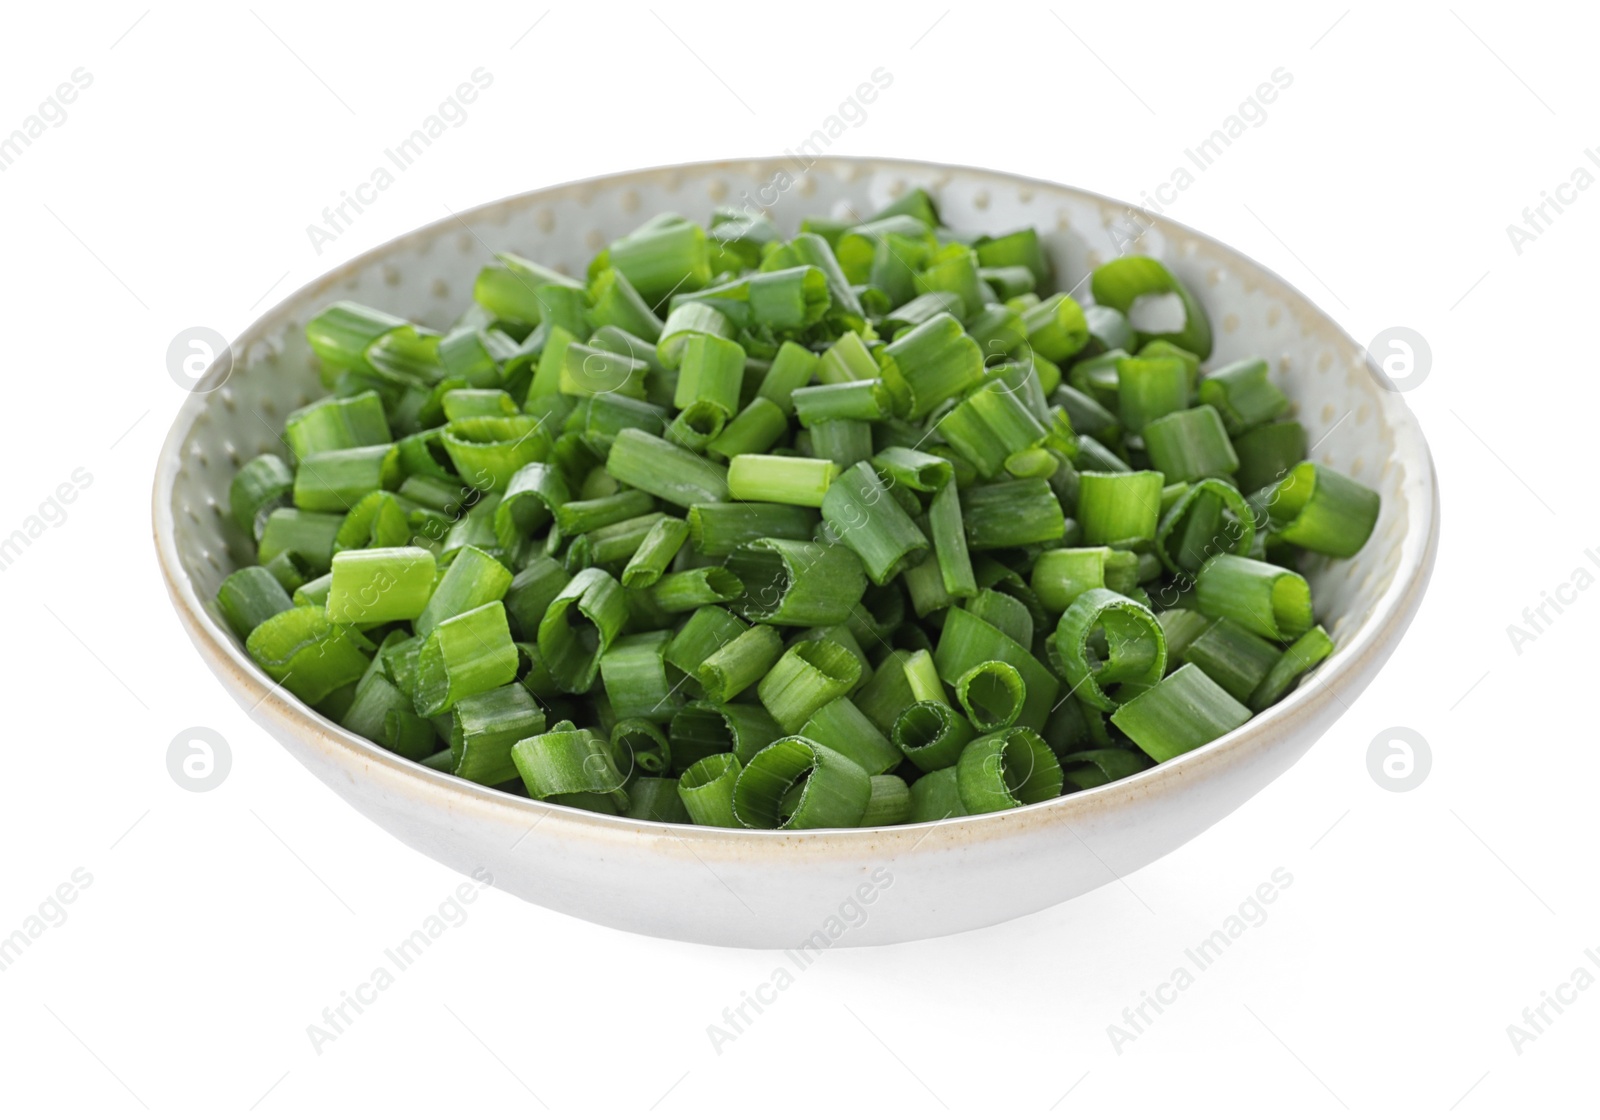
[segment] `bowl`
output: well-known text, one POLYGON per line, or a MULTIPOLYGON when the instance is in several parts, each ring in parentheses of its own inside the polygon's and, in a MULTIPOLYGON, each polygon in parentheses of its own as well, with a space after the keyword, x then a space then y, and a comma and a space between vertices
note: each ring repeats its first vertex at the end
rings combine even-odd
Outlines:
POLYGON ((250 326, 184 401, 162 450, 154 484, 154 536, 162 574, 178 615, 206 665, 254 719, 326 785, 400 841, 464 874, 487 870, 497 887, 542 906, 622 930, 716 945, 797 949, 895 943, 983 927, 1059 904, 1146 866, 1220 821, 1286 770, 1325 732, 1395 650, 1425 590, 1437 550, 1438 502, 1431 456, 1418 424, 1398 393, 1381 384, 1365 351, 1301 293, 1252 260, 1188 228, 1086 191, 983 169, 870 158, 824 158, 802 167, 790 159, 715 162, 629 172, 529 192, 485 205, 394 239, 303 287, 250 326), (1313 564, 1307 574, 1337 651, 1283 701, 1203 748, 1115 783, 1006 812, 934 823, 838 831, 741 831, 634 821, 541 802, 476 785, 413 763, 342 729, 281 689, 252 663, 209 604, 223 578, 254 551, 226 515, 228 484, 239 463, 276 447, 284 415, 322 393, 304 336, 305 322, 331 300, 353 299, 441 329, 470 301, 474 275, 494 251, 511 250, 576 275, 598 249, 658 211, 675 211, 702 221, 715 206, 762 207, 790 231, 806 213, 869 214, 915 184, 931 190, 951 227, 996 232, 1032 225, 1043 234, 1058 275, 1072 284, 1125 247, 1133 215, 1144 231, 1136 251, 1161 258, 1208 307, 1217 335, 1212 364, 1264 355, 1296 406, 1316 457, 1380 492, 1383 510, 1371 540, 1354 560, 1313 564))

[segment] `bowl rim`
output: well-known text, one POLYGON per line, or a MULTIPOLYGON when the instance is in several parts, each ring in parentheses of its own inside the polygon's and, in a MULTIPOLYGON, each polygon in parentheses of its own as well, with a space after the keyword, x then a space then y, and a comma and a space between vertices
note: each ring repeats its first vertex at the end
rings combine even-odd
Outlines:
MULTIPOLYGON (((666 837, 748 847, 762 858, 862 856, 869 852, 920 847, 961 847, 981 840, 1089 817, 1172 789, 1222 763, 1290 741, 1298 730, 1319 720, 1345 686, 1382 666, 1408 627, 1430 579, 1437 553, 1440 517, 1437 474, 1421 426, 1398 392, 1386 391, 1374 375, 1378 412, 1394 433, 1397 455, 1422 484, 1408 487, 1411 506, 1393 579, 1362 623, 1317 671, 1311 688, 1301 687, 1231 732, 1192 751, 1114 782, 995 813, 867 828, 791 830, 731 829, 612 816, 519 796, 420 765, 348 731, 279 687, 211 617, 179 559, 172 495, 190 431, 229 372, 220 355, 180 406, 161 448, 152 490, 154 543, 159 569, 180 620, 212 674, 255 701, 246 713, 265 726, 268 717, 319 753, 349 755, 329 760, 342 768, 359 761, 381 768, 361 780, 378 779, 442 810, 468 810, 535 826, 554 817, 573 836, 651 846, 666 837)), ((397 235, 301 285, 251 322, 223 353, 238 357, 275 330, 290 308, 334 287, 417 241, 429 240, 505 209, 523 209, 553 195, 602 186, 622 187, 666 174, 699 175, 787 167, 791 160, 772 155, 669 164, 590 176, 500 197, 397 235)), ((1169 241, 1189 238, 1236 260, 1292 310, 1332 332, 1334 339, 1361 353, 1365 349, 1331 316, 1289 282, 1250 256, 1189 226, 1095 191, 992 168, 897 157, 825 156, 806 163, 803 174, 818 170, 850 181, 874 170, 898 169, 912 186, 952 173, 986 177, 1020 187, 1069 193, 1102 206, 1137 214, 1169 241)))

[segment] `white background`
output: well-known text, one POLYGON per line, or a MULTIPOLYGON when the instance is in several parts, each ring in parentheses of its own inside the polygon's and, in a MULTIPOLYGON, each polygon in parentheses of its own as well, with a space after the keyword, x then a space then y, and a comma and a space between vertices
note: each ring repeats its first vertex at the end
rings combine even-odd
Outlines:
POLYGON ((0 136, 83 66, 93 84, 0 178, 6 424, 0 537, 17 528, 78 467, 94 482, 0 579, 8 730, 0 806, 0 933, 16 927, 80 866, 94 882, 0 979, 0 1105, 8 1115, 266 1115, 577 1114, 1105 1114, 1368 1115, 1509 1115, 1591 1098, 1600 995, 1590 988, 1519 1056, 1506 1029, 1600 947, 1593 670, 1600 592, 1586 591, 1519 654, 1506 629, 1581 566, 1600 574, 1600 526, 1592 509, 1595 418, 1594 261, 1600 190, 1590 190, 1517 254, 1506 230, 1600 145, 1590 26, 1568 9, 1319 4, 921 8, 884 5, 589 6, 229 4, 11 5, 0 35, 0 136), (368 824, 295 764, 227 698, 184 639, 159 584, 149 541, 149 488, 156 451, 182 395, 164 369, 168 341, 198 323, 234 335, 274 302, 344 259, 454 209, 563 180, 672 161, 777 153, 798 143, 878 66, 894 83, 833 150, 994 166, 1140 200, 1278 66, 1294 75, 1290 89, 1169 211, 1284 274, 1361 340, 1400 323, 1431 341, 1432 374, 1407 396, 1430 439, 1443 487, 1444 539, 1431 590, 1398 655, 1303 762, 1250 804, 1174 855, 1088 897, 998 928, 921 944, 830 953, 719 1056, 705 1030, 778 964, 774 955, 661 942, 587 925, 491 892, 336 1043, 315 1054, 306 1030, 454 889, 459 879, 368 824), (304 230, 479 65, 495 80, 456 128, 320 256, 304 230), (1106 1031, 1280 866, 1294 882, 1246 935, 1120 1055, 1106 1031), (168 742, 198 724, 232 745, 233 771, 213 793, 185 793, 167 775, 168 742), (1368 744, 1398 724, 1431 744, 1432 771, 1413 793, 1387 793, 1368 775, 1368 744))

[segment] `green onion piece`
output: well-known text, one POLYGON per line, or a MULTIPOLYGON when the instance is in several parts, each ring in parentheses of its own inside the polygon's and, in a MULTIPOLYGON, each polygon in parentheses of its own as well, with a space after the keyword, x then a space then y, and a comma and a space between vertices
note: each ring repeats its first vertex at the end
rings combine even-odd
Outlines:
POLYGON ((350 397, 330 397, 293 411, 285 419, 283 437, 298 462, 321 452, 389 444, 392 440, 381 397, 376 391, 369 390, 350 397))
POLYGON ((502 548, 510 549, 517 541, 526 539, 549 523, 556 512, 571 500, 569 488, 561 473, 550 464, 535 462, 522 466, 510 479, 494 517, 496 537, 502 548))
POLYGON ((848 697, 841 696, 818 708, 800 729, 800 735, 832 749, 854 762, 870 775, 879 775, 893 769, 903 761, 902 754, 848 697))
POLYGON ((504 597, 514 633, 527 640, 535 639, 539 625, 551 603, 567 584, 570 577, 559 563, 547 556, 538 556, 529 560, 528 564, 512 578, 504 597))
POLYGON ((402 480, 397 450, 393 444, 314 453, 301 461, 295 475, 294 502, 302 510, 345 513, 369 492, 376 490, 394 490, 402 480))
POLYGON ((974 245, 979 262, 988 269, 999 269, 1018 266, 1027 268, 1033 279, 1030 289, 1046 285, 1050 282, 1051 269, 1036 230, 1024 228, 996 237, 985 236, 978 238, 974 245))
MULTIPOLYGON (((377 668, 382 660, 375 657, 362 679, 358 682, 353 700, 340 722, 348 730, 377 742, 383 742, 389 712, 394 711, 415 716, 411 699, 377 668)), ((430 749, 435 738, 430 726, 428 741, 430 749)))
POLYGON ((335 552, 349 549, 395 547, 403 546, 411 537, 410 521, 398 498, 385 491, 373 491, 357 502, 345 518, 335 539, 335 552))
POLYGON ((880 377, 880 366, 857 331, 848 331, 835 340, 827 350, 820 355, 816 370, 816 379, 821 384, 836 384, 880 377))
POLYGON ((690 337, 683 350, 679 376, 674 395, 674 406, 682 409, 695 402, 706 402, 720 410, 724 421, 738 411, 746 357, 745 350, 736 342, 709 334, 697 334, 690 337))
POLYGON ((514 745, 511 752, 512 760, 531 797, 614 814, 624 813, 628 807, 623 778, 616 769, 607 740, 590 730, 577 728, 571 721, 563 720, 544 732, 524 739, 514 745))
POLYGON ((1092 589, 1106 588, 1126 595, 1138 586, 1137 573, 1138 559, 1134 553, 1104 546, 1048 550, 1038 556, 1030 575, 1030 586, 1044 608, 1053 613, 1064 611, 1082 594, 1092 589))
POLYGON ((1010 726, 1021 714, 1026 696, 1026 685, 1017 669, 1002 661, 981 662, 967 671, 955 683, 957 699, 971 724, 980 732, 986 733, 1010 726))
POLYGON ((1060 760, 1066 782, 1080 791, 1115 782, 1140 771, 1148 765, 1146 758, 1136 752, 1118 748, 1101 748, 1062 755, 1060 760))
POLYGON ((746 454, 760 454, 769 450, 788 433, 788 418, 778 403, 763 397, 757 397, 727 423, 719 434, 706 443, 706 450, 724 459, 746 454))
POLYGON ((724 431, 729 415, 720 405, 707 401, 693 401, 680 412, 667 427, 665 435, 669 441, 694 452, 704 452, 724 431))
POLYGON ((1382 502, 1377 493, 1340 472, 1306 460, 1296 466, 1266 495, 1265 504, 1274 526, 1269 543, 1279 542, 1337 558, 1348 558, 1355 555, 1372 535, 1382 502))
POLYGON ((692 819, 679 793, 679 780, 651 777, 636 777, 625 787, 630 803, 626 814, 629 818, 672 824, 692 824, 692 819))
POLYGON ((1182 283, 1158 261, 1145 256, 1128 256, 1109 261, 1095 269, 1091 277, 1091 291, 1096 302, 1113 308, 1125 314, 1141 338, 1166 340, 1196 355, 1202 360, 1209 358, 1212 350, 1212 330, 1205 310, 1182 283), (1170 309, 1165 305, 1176 296, 1177 307, 1170 309))
POLYGON ((1193 664, 1185 664, 1152 688, 1131 700, 1111 714, 1111 722, 1156 762, 1164 762, 1212 741, 1247 722, 1251 712, 1193 664))
POLYGON ((591 687, 598 672, 601 658, 621 633, 628 619, 627 603, 620 585, 609 573, 597 568, 586 568, 577 573, 549 606, 538 628, 538 647, 554 678, 566 692, 583 693, 591 687))
POLYGON ((831 420, 853 420, 876 421, 888 419, 891 409, 890 395, 881 378, 868 379, 797 388, 792 394, 793 405, 801 424, 807 427, 831 420))
POLYGON ((546 715, 521 684, 513 683, 461 699, 452 710, 450 744, 453 772, 456 776, 486 785, 498 785, 519 777, 512 758, 512 750, 517 742, 544 732, 546 728, 546 715))
POLYGON ((830 701, 851 691, 860 680, 861 668, 854 655, 842 645, 830 640, 804 640, 791 645, 759 682, 757 692, 764 707, 786 733, 794 735, 818 709, 830 701))
POLYGON ((949 483, 953 476, 953 468, 948 460, 907 447, 887 447, 871 459, 872 466, 890 481, 891 485, 902 486, 920 493, 937 493, 949 483))
POLYGON ((956 484, 953 479, 941 487, 930 503, 928 511, 928 530, 944 589, 947 595, 958 598, 976 594, 977 587, 969 552, 963 512, 956 484))
POLYGON ((351 626, 329 622, 320 606, 301 606, 288 609, 261 622, 246 638, 246 651, 268 676, 308 704, 317 704, 335 691, 360 679, 369 665, 371 645, 351 626))
POLYGON ((1036 732, 1025 727, 1011 727, 971 740, 963 750, 956 766, 958 790, 962 804, 968 813, 998 812, 1060 796, 1063 788, 1063 774, 1055 755, 1036 732))
POLYGON ((672 292, 699 290, 712 280, 708 241, 702 227, 675 214, 661 214, 647 221, 637 229, 612 243, 590 265, 591 275, 608 266, 623 273, 649 304, 656 305, 672 292))
POLYGON ((730 459, 727 474, 727 495, 738 501, 767 502, 821 508, 832 483, 839 473, 838 467, 830 460, 782 456, 745 454, 730 459))
POLYGON ((801 435, 810 439, 809 454, 831 461, 840 471, 870 458, 873 452, 873 427, 869 422, 854 420, 818 421, 801 435))
POLYGON ((758 625, 745 630, 708 655, 692 673, 701 685, 706 699, 716 703, 728 703, 745 690, 757 684, 774 666, 783 652, 783 639, 772 626, 758 625))
POLYGON ((783 735, 783 731, 759 704, 715 704, 705 701, 692 701, 679 710, 672 720, 669 733, 675 765, 681 770, 699 759, 712 754, 732 752, 742 762, 748 761, 756 752, 783 735))
POLYGON ((575 535, 641 516, 655 510, 655 502, 648 493, 638 490, 624 490, 606 497, 568 502, 555 511, 556 524, 564 535, 575 535))
POLYGON ((1152 685, 1161 680, 1166 667, 1165 635, 1152 612, 1137 601, 1108 590, 1094 588, 1079 595, 1063 614, 1055 632, 1052 651, 1075 696, 1096 709, 1111 712, 1119 702, 1106 693, 1106 686, 1117 684, 1152 685), (1097 648, 1099 635, 1103 635, 1106 652, 1102 655, 1097 648))
POLYGON ((220 585, 215 602, 216 609, 228 626, 240 640, 246 639, 255 628, 268 619, 290 609, 294 604, 278 579, 266 567, 250 566, 231 573, 220 585))
POLYGON ((926 650, 916 650, 908 653, 901 666, 913 699, 918 702, 930 701, 947 704, 948 698, 931 654, 926 650))
POLYGON ((913 651, 896 647, 878 663, 871 679, 862 685, 852 698, 855 704, 882 733, 889 735, 899 714, 916 701, 902 667, 913 651))
POLYGON ((633 552, 622 573, 621 582, 625 588, 646 588, 656 583, 689 538, 689 523, 683 519, 672 517, 660 517, 653 522, 642 540, 633 552))
POLYGON ((1181 664, 1189 644, 1212 625, 1212 620, 1197 611, 1180 607, 1161 611, 1157 616, 1166 640, 1169 669, 1181 664))
POLYGON ((1213 618, 1229 618, 1254 634, 1280 642, 1291 642, 1310 629, 1314 623, 1309 586, 1303 576, 1293 571, 1245 557, 1223 554, 1211 558, 1200 569, 1195 583, 1200 610, 1213 618))
POLYGON ((961 802, 957 769, 954 765, 924 775, 912 784, 910 791, 911 803, 910 822, 928 823, 951 818, 965 816, 968 812, 961 802))
POLYGON ((1196 408, 1171 412, 1146 424, 1143 433, 1151 463, 1170 482, 1184 482, 1204 478, 1230 475, 1238 468, 1239 460, 1216 410, 1208 404, 1196 408))
POLYGON ((1288 398, 1270 381, 1268 364, 1264 359, 1244 359, 1214 371, 1198 383, 1198 393, 1201 403, 1214 407, 1222 418, 1230 435, 1238 434, 1274 419, 1289 408, 1288 398))
POLYGON ((261 540, 268 519, 274 511, 289 504, 292 499, 294 474, 280 458, 271 454, 262 454, 242 465, 231 481, 229 491, 229 510, 235 523, 256 543, 261 540))
POLYGON ((894 499, 870 464, 861 462, 841 474, 828 488, 821 504, 824 517, 845 546, 855 552, 872 582, 880 586, 888 583, 906 567, 921 562, 929 545, 928 540, 894 499))
POLYGON ((1039 354, 1053 362, 1063 361, 1082 350, 1089 341, 1089 327, 1082 307, 1070 295, 1059 294, 1048 297, 1023 313, 1022 317, 1029 344, 1039 354))
POLYGON ((748 620, 779 625, 824 626, 847 621, 863 594, 869 581, 858 557, 846 547, 815 542, 762 538, 738 547, 727 559, 726 566, 742 583, 745 591, 732 608, 748 620))
POLYGON ((697 503, 726 501, 729 497, 728 472, 721 467, 667 441, 638 430, 624 430, 615 438, 605 462, 607 471, 620 483, 643 491, 671 504, 687 508, 697 503))
POLYGON ((731 602, 740 598, 745 590, 741 580, 725 567, 701 567, 665 575, 643 592, 647 599, 661 611, 669 615, 683 613, 705 606, 731 602))
POLYGON ((332 581, 331 574, 326 574, 315 579, 305 582, 294 592, 291 601, 294 606, 308 606, 313 605, 325 608, 332 581))
POLYGON ((1080 474, 1080 488, 1076 517, 1086 544, 1105 545, 1153 541, 1159 518, 1163 476, 1157 472, 1106 473, 1086 470, 1080 474))
POLYGON ((1168 358, 1123 357, 1116 362, 1118 400, 1120 419, 1129 431, 1140 434, 1151 421, 1188 407, 1190 387, 1188 371, 1181 360, 1168 358))
POLYGON ((1295 420, 1260 425, 1236 437, 1232 442, 1240 463, 1235 477, 1241 493, 1252 494, 1283 479, 1295 465, 1307 458, 1307 441, 1304 428, 1295 420))
POLYGON ((988 295, 980 281, 978 256, 965 245, 952 243, 944 246, 934 253, 927 266, 913 276, 914 290, 918 292, 943 291, 952 292, 960 296, 964 307, 980 308, 988 295))
POLYGON ((827 279, 820 269, 807 265, 758 272, 675 298, 674 302, 691 300, 709 303, 717 308, 738 326, 746 328, 764 328, 775 331, 794 331, 816 324, 828 310, 831 302, 827 279))
POLYGON ((786 341, 779 348, 757 390, 757 397, 773 401, 788 416, 794 413, 792 395, 795 390, 809 384, 815 375, 820 357, 794 341, 786 341))
POLYGON ((565 347, 558 379, 559 391, 570 396, 600 396, 614 393, 642 400, 646 395, 646 379, 649 369, 648 363, 620 354, 573 341, 565 347))
POLYGON ((599 669, 606 696, 611 705, 613 716, 619 720, 640 718, 666 723, 685 698, 674 689, 665 657, 666 648, 674 636, 671 631, 659 630, 624 636, 616 639, 600 657, 599 669))
POLYGON ((970 720, 949 705, 935 701, 920 701, 904 709, 894 721, 891 736, 892 744, 910 761, 923 772, 929 773, 954 766, 958 760, 962 750, 977 734, 970 720))
POLYGON ((371 371, 366 355, 372 345, 389 333, 409 325, 406 321, 381 311, 348 301, 339 301, 326 308, 306 324, 306 336, 311 348, 323 364, 325 381, 328 371, 349 369, 371 371))
POLYGON ((517 414, 518 408, 509 394, 499 389, 458 389, 447 390, 442 396, 442 403, 445 420, 450 421, 477 416, 509 416, 517 414))
POLYGON ((742 768, 737 758, 730 752, 703 757, 684 770, 678 782, 678 794, 692 821, 697 825, 728 828, 744 828, 734 811, 735 787, 740 777, 742 768))
POLYGON ((892 774, 880 774, 871 776, 871 790, 869 800, 858 827, 869 828, 901 824, 911 820, 911 800, 910 791, 904 779, 892 774))
POLYGON ((415 618, 414 630, 419 637, 424 637, 445 620, 504 598, 513 581, 512 573, 486 552, 475 547, 466 546, 457 551, 421 612, 415 618))
POLYGON ((892 341, 885 349, 886 356, 891 359, 910 388, 912 404, 910 415, 923 416, 944 401, 962 394, 983 380, 983 355, 978 343, 964 331, 959 321, 947 313, 935 316, 892 341))
POLYGON ((1029 478, 974 487, 962 494, 961 509, 968 547, 975 551, 1022 547, 1027 545, 1060 543, 1065 533, 1066 523, 1060 504, 1048 481, 1041 478, 1029 478))
POLYGON ((510 634, 504 603, 497 600, 440 622, 424 640, 417 661, 417 674, 413 698, 418 714, 425 717, 441 715, 462 699, 512 682, 516 677, 520 659, 510 634))
POLYGON ((947 313, 960 320, 966 320, 966 304, 962 296, 955 291, 935 290, 925 292, 894 309, 879 325, 880 333, 895 337, 942 313, 947 313))
POLYGON ((482 491, 499 493, 504 491, 519 469, 528 463, 549 457, 550 436, 541 429, 540 421, 530 416, 510 417, 472 417, 447 424, 440 441, 460 476, 482 491))
POLYGON ((733 803, 736 818, 747 827, 797 829, 822 828, 852 828, 859 825, 871 800, 872 782, 866 771, 847 758, 825 746, 796 735, 779 739, 759 752, 744 767, 735 784, 733 803))
POLYGON ((1039 445, 1047 439, 1048 430, 1023 399, 1002 383, 994 382, 971 394, 943 418, 937 425, 942 436, 988 480, 1002 471, 1008 457, 1039 445))
POLYGON ((1162 517, 1155 540, 1157 554, 1168 569, 1177 572, 1196 572, 1210 556, 1226 552, 1244 556, 1251 551, 1255 538, 1255 517, 1246 500, 1230 482, 1212 478, 1202 480, 1184 489, 1181 495, 1162 517))
POLYGON ((1229 619, 1217 620, 1189 644, 1185 652, 1185 662, 1199 668, 1237 700, 1245 704, 1280 658, 1280 648, 1229 619))
POLYGON ((947 613, 934 654, 942 679, 953 685, 974 667, 988 661, 1003 661, 1013 666, 1023 678, 1026 699, 1016 722, 1035 729, 1042 728, 1059 692, 1060 681, 1050 669, 1040 663, 1027 648, 1019 644, 1004 632, 971 612, 952 607, 947 613))
POLYGON ((661 365, 668 370, 677 370, 681 364, 686 346, 692 338, 708 335, 726 339, 732 338, 736 331, 734 324, 720 311, 708 304, 697 302, 686 302, 675 305, 669 313, 656 346, 656 356, 661 365))
POLYGON ((705 660, 748 629, 748 625, 723 607, 705 606, 696 610, 680 627, 665 652, 666 662, 691 679, 705 660))
POLYGON ((414 547, 345 550, 333 556, 330 586, 325 608, 329 621, 368 625, 385 622, 414 620, 424 611, 434 593, 435 559, 427 549, 414 547))
POLYGON ((652 344, 658 340, 663 330, 663 323, 624 275, 614 269, 604 269, 591 278, 588 293, 587 321, 594 328, 615 327, 652 344))
POLYGON ((819 522, 819 516, 809 508, 775 503, 751 502, 698 503, 689 509, 688 524, 694 550, 703 556, 716 557, 726 556, 742 545, 767 537, 798 540, 811 537, 819 522))
POLYGON ((1281 654, 1248 699, 1249 706, 1257 712, 1278 702, 1299 677, 1317 666, 1333 652, 1333 642, 1322 626, 1314 626, 1299 637, 1281 654))

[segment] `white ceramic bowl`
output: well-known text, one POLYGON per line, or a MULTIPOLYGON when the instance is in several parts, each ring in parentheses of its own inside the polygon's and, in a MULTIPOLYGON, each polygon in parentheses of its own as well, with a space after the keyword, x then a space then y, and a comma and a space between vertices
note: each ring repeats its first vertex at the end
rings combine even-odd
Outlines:
POLYGON ((1220 820, 1288 769, 1334 721, 1395 649, 1425 590, 1437 544, 1437 492, 1430 454, 1415 419, 1398 394, 1379 387, 1362 348, 1296 290, 1257 263, 1185 227, 1156 218, 1137 249, 1166 261, 1208 307, 1216 332, 1214 363, 1266 355, 1308 430, 1315 456, 1381 492, 1384 506, 1374 536, 1353 561, 1315 565, 1309 574, 1318 608, 1337 644, 1337 652, 1283 702, 1201 749, 1116 783, 1012 811, 945 822, 848 831, 764 832, 645 823, 546 804, 484 788, 409 762, 345 731, 271 684, 207 606, 225 575, 252 554, 225 514, 228 483, 240 462, 276 447, 284 414, 321 393, 303 333, 306 320, 333 299, 355 300, 442 328, 470 301, 474 276, 491 252, 508 249, 577 275, 596 250, 660 210, 704 220, 716 205, 764 205, 785 230, 807 213, 870 214, 912 184, 931 189, 948 226, 995 232, 1031 225, 1045 234, 1058 274, 1070 284, 1119 250, 1113 228, 1127 227, 1127 207, 1085 191, 985 170, 887 160, 828 158, 802 172, 791 162, 760 159, 645 170, 539 190, 483 206, 395 239, 301 289, 257 321, 236 341, 231 376, 218 364, 179 412, 162 453, 154 486, 154 538, 169 593, 204 661, 252 717, 338 794, 405 843, 461 872, 489 869, 497 886, 543 906, 609 926, 670 938, 743 947, 894 943, 987 926, 1071 899, 1158 859, 1220 820))

